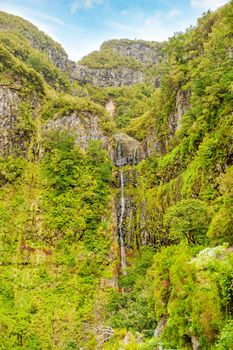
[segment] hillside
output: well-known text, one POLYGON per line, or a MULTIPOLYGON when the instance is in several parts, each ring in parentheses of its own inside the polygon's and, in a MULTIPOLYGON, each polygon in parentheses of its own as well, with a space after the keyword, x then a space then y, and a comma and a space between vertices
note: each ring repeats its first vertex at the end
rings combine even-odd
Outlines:
POLYGON ((164 57, 163 50, 164 43, 150 42, 139 40, 138 41, 125 39, 121 39, 119 40, 110 40, 102 44, 99 51, 95 51, 82 58, 78 63, 76 74, 79 80, 85 83, 89 83, 97 87, 115 86, 128 86, 140 83, 147 82, 154 83, 159 81, 159 74, 155 74, 157 67, 164 57))
POLYGON ((70 61, 62 47, 30 23, 19 17, 0 12, 0 234, 1 239, 0 284, 0 349, 48 349, 159 350, 163 349, 198 350, 231 350, 233 342, 233 229, 232 191, 233 185, 232 144, 233 88, 233 1, 214 12, 206 12, 198 21, 196 25, 162 43, 123 39, 106 41, 100 48, 77 63, 70 61))

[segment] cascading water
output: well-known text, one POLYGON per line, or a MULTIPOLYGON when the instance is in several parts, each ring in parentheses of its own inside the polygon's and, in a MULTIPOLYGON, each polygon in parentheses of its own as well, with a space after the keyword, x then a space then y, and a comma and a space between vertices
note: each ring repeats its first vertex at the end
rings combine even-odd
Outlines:
POLYGON ((117 141, 117 147, 116 152, 115 163, 119 170, 118 173, 119 178, 120 192, 118 210, 118 236, 120 252, 121 268, 121 272, 123 275, 127 274, 126 244, 129 245, 135 232, 132 232, 136 226, 136 208, 134 203, 132 203, 132 198, 127 195, 126 187, 132 188, 136 186, 136 173, 135 166, 137 163, 138 150, 140 146, 140 143, 126 135, 122 134, 118 134, 117 141), (127 166, 127 170, 125 170, 125 166, 127 166))
POLYGON ((125 210, 125 204, 124 185, 124 176, 122 171, 120 171, 120 177, 121 193, 120 210, 120 214, 118 227, 119 235, 120 248, 121 266, 121 270, 122 274, 126 274, 126 266, 127 268, 126 259, 126 254, 124 238, 124 234, 123 225, 125 210))
MULTIPOLYGON (((120 205, 120 213, 118 221, 118 232, 120 249, 121 269, 121 274, 126 274, 126 269, 127 265, 126 260, 126 253, 124 235, 124 219, 126 207, 125 193, 124 188, 125 183, 124 180, 124 174, 122 170, 120 170, 120 186, 121 190, 120 205)), ((121 139, 118 140, 117 151, 117 160, 116 164, 119 168, 120 167, 124 165, 124 160, 122 156, 122 146, 121 139)))

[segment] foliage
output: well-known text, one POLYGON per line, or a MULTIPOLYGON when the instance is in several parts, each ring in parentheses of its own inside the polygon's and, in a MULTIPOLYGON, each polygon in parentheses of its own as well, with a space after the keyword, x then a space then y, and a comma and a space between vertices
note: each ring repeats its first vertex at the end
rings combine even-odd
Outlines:
POLYGON ((128 268, 128 272, 126 276, 121 276, 119 283, 119 290, 112 290, 109 294, 109 300, 107 306, 110 316, 109 324, 114 328, 121 329, 127 329, 131 331, 138 331, 144 333, 147 337, 152 335, 155 325, 155 321, 153 312, 154 304, 154 300, 148 294, 147 290, 150 286, 146 282, 145 286, 145 276, 146 270, 152 265, 153 251, 148 247, 143 247, 140 256, 135 257, 131 262, 132 266, 128 268))
POLYGON ((102 46, 101 44, 101 49, 113 48, 117 46, 118 45, 126 45, 126 46, 131 44, 134 45, 141 44, 146 46, 150 48, 161 48, 163 45, 163 43, 154 41, 152 41, 136 40, 138 39, 132 40, 126 38, 124 39, 114 39, 103 42, 102 46))
POLYGON ((16 57, 23 61, 29 68, 33 68, 36 72, 40 73, 46 82, 54 88, 58 90, 62 90, 66 91, 71 88, 70 83, 65 73, 61 72, 58 68, 53 65, 48 57, 45 52, 41 52, 37 49, 34 49, 23 35, 14 31, 7 31, 1 32, 0 30, 0 41, 7 50, 16 57))
POLYGON ((1 186, 7 183, 12 183, 16 181, 22 176, 26 162, 25 158, 22 158, 10 156, 6 158, 1 157, 0 160, 0 182, 1 186))
POLYGON ((232 337, 233 331, 233 322, 231 319, 222 330, 220 335, 219 340, 217 344, 216 349, 221 350, 230 350, 232 349, 233 339, 233 335, 232 337))
POLYGON ((43 32, 38 30, 37 27, 28 21, 18 16, 14 16, 10 14, 0 11, 1 31, 6 32, 12 31, 18 33, 24 36, 30 43, 40 47, 41 51, 50 49, 51 47, 55 49, 55 51, 63 53, 65 56, 65 52, 61 45, 53 41, 48 35, 43 32))
POLYGON ((211 250, 207 251, 204 250, 199 253, 196 258, 192 258, 197 253, 197 248, 192 248, 182 245, 163 249, 160 253, 156 254, 155 262, 150 271, 149 274, 154 281, 155 295, 156 302, 155 306, 157 321, 161 318, 162 314, 166 316, 168 320, 163 331, 162 339, 167 346, 185 348, 191 342, 190 335, 197 336, 200 340, 204 349, 208 349, 210 343, 216 340, 216 332, 222 327, 222 318, 224 314, 223 308, 224 302, 221 298, 221 289, 218 281, 222 279, 226 273, 231 271, 232 261, 230 254, 226 254, 225 247, 219 248, 219 253, 215 255, 211 250))
POLYGON ((99 143, 93 143, 85 153, 74 144, 73 138, 67 135, 56 133, 46 141, 46 153, 39 163, 32 163, 20 158, 16 161, 11 157, 6 160, 2 171, 1 206, 1 237, 4 250, 1 279, 1 331, 3 335, 1 341, 3 348, 26 348, 36 349, 45 347, 58 349, 63 347, 78 348, 81 344, 95 341, 89 330, 82 331, 82 325, 88 323, 90 329, 94 314, 95 301, 98 297, 98 284, 103 275, 107 275, 108 254, 110 239, 110 231, 106 209, 109 188, 108 184, 111 179, 111 164, 99 143), (105 221, 101 218, 105 211, 105 221), (69 327, 65 326, 68 321, 69 327))
POLYGON ((142 65, 133 58, 126 57, 119 54, 115 51, 110 49, 106 49, 99 51, 95 51, 88 55, 82 58, 79 62, 79 64, 88 66, 89 68, 100 69, 106 69, 124 67, 130 68, 135 70, 139 69, 140 70, 142 69, 142 65))
POLYGON ((44 95, 45 88, 43 80, 39 74, 32 69, 28 68, 26 65, 16 58, 7 50, 0 43, 0 58, 1 62, 0 71, 1 80, 3 81, 5 85, 8 85, 17 89, 20 86, 24 87, 23 92, 26 93, 36 91, 40 95, 44 95))
POLYGON ((206 234, 209 224, 209 217, 208 212, 204 203, 199 200, 193 200, 183 200, 179 202, 175 205, 170 207, 166 212, 164 219, 165 223, 169 230, 169 236, 171 240, 176 242, 181 240, 186 239, 189 244, 201 244, 205 243, 206 239, 206 234))
POLYGON ((144 71, 149 82, 129 87, 98 88, 88 85, 81 87, 58 68, 59 63, 67 65, 67 56, 60 46, 27 21, 1 12, 0 53, 0 70, 1 88, 10 90, 17 104, 11 118, 7 117, 10 127, 8 150, 0 160, 0 226, 2 259, 1 264, 0 325, 2 349, 94 349, 100 346, 104 349, 154 349, 160 346, 167 348, 192 349, 192 339, 197 339, 202 349, 231 349, 233 289, 232 277, 232 64, 233 4, 230 2, 217 11, 205 13, 195 26, 182 33, 177 33, 165 43, 150 43, 139 40, 112 40, 103 44, 101 50, 84 58, 80 63, 99 69, 127 67, 144 71), (117 191, 114 176, 116 170, 103 147, 111 152, 113 148, 111 135, 117 132, 123 132, 140 141, 145 158, 140 164, 125 167, 126 180, 125 185, 126 205, 125 232, 127 256, 127 274, 122 276, 118 270, 119 257, 116 239, 116 218, 113 200, 117 191), (86 149, 80 149, 75 141, 76 137, 72 131, 47 130, 50 121, 57 122, 74 113, 84 124, 95 116, 103 133, 104 145, 97 141, 90 142, 86 149), (144 67, 137 61, 117 53, 117 45, 135 45, 151 48, 159 55, 157 66, 144 67), (103 107, 111 100, 115 106, 113 121, 103 107), (51 49, 58 61, 49 59, 51 49))

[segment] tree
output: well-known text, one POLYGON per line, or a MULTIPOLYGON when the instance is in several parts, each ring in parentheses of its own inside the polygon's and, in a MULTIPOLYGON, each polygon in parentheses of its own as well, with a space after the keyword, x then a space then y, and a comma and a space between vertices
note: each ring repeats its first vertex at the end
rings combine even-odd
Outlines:
POLYGON ((206 242, 206 233, 209 225, 210 219, 207 208, 203 202, 199 200, 193 199, 188 200, 183 200, 168 209, 165 215, 164 219, 165 225, 169 231, 169 236, 171 240, 178 242, 184 239, 188 241, 189 244, 200 244, 206 242))

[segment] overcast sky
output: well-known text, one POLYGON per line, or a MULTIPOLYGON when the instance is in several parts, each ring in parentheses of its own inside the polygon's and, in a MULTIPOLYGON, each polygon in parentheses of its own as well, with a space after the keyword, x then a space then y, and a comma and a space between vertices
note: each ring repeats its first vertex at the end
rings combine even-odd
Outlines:
POLYGON ((165 40, 175 32, 184 30, 191 25, 195 25, 197 19, 201 14, 209 9, 214 10, 229 1, 225 0, 135 0, 57 0, 0 0, 0 10, 21 16, 30 21, 57 41, 62 44, 71 59, 76 61, 90 52, 97 49, 103 41, 114 38, 125 38, 161 41, 165 40))

